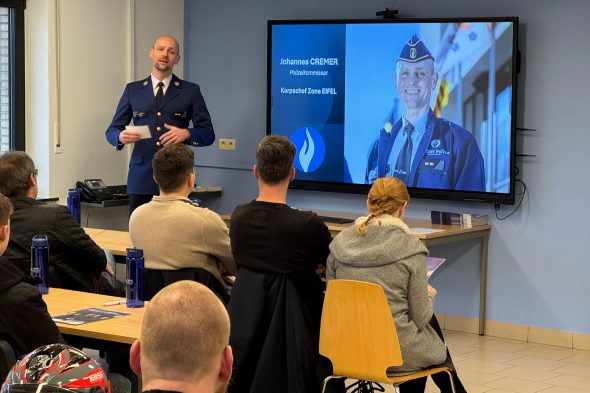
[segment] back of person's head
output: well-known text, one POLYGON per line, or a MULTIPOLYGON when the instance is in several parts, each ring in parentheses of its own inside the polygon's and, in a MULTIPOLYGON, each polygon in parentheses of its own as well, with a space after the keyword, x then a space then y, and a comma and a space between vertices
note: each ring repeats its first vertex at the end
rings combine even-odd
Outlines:
MULTIPOLYGON (((142 379, 145 385, 154 379, 161 379, 191 383, 197 383, 213 372, 219 373, 220 358, 229 343, 230 323, 228 313, 220 300, 206 287, 194 281, 179 281, 164 288, 154 296, 147 306, 143 318, 140 342, 141 352, 140 359, 142 379)), ((231 375, 231 360, 228 371, 231 375)))
POLYGON ((0 256, 4 253, 8 245, 9 238, 10 234, 10 227, 9 220, 10 222, 10 217, 13 211, 12 205, 9 199, 0 193, 0 256))
POLYGON ((270 135, 263 138, 257 147, 256 156, 256 166, 258 171, 259 179, 264 183, 270 185, 275 185, 289 179, 292 173, 295 154, 296 150, 294 145, 286 137, 275 135, 270 135))
POLYGON ((10 201, 7 197, 2 194, 0 194, 0 226, 9 224, 8 223, 11 215, 13 211, 13 209, 12 205, 10 201))
POLYGON ((154 157, 152 162, 154 178, 161 190, 166 193, 172 192, 178 189, 186 182, 188 177, 193 173, 194 165, 194 153, 190 148, 183 144, 168 144, 157 152, 154 157))
POLYGON ((368 223, 372 219, 383 214, 395 214, 398 210, 406 205, 409 201, 409 195, 406 186, 400 179, 393 177, 383 177, 376 180, 373 184, 368 194, 367 201, 367 206, 369 211, 369 215, 366 221, 357 227, 357 232, 363 235, 366 233, 368 223))
POLYGON ((36 173, 34 162, 25 152, 19 151, 10 151, 0 155, 0 192, 7 197, 18 197, 27 195, 31 185, 30 177, 36 173))

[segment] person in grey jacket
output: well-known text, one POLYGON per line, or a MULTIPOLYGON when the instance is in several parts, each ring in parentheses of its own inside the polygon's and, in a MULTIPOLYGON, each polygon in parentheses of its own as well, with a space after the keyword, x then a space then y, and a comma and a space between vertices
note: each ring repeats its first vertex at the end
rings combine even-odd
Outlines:
MULTIPOLYGON (((377 179, 369 192, 367 202, 369 216, 358 218, 354 225, 338 234, 330 245, 330 254, 327 260, 327 279, 350 279, 375 283, 382 286, 388 301, 396 327, 400 343, 403 361, 403 366, 389 368, 388 373, 405 373, 419 370, 430 366, 443 364, 452 366, 452 362, 444 341, 441 331, 433 311, 433 303, 437 291, 427 283, 426 266, 425 260, 429 250, 411 233, 410 229, 402 220, 409 198, 406 186, 399 178, 386 177, 377 179)), ((426 378, 400 384, 400 392, 424 392, 426 382, 426 378)), ((452 392, 448 374, 440 373, 433 376, 434 381, 442 392, 452 392)), ((456 392, 466 392, 455 371, 453 376, 456 392)))

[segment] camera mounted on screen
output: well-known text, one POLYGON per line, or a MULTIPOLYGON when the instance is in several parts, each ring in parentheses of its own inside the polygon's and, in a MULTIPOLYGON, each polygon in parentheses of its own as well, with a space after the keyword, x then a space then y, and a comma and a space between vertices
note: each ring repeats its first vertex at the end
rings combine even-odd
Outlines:
POLYGON ((378 11, 376 12, 376 16, 380 16, 384 18, 382 19, 394 19, 397 14, 399 13, 398 10, 392 10, 388 8, 384 9, 386 10, 378 11))

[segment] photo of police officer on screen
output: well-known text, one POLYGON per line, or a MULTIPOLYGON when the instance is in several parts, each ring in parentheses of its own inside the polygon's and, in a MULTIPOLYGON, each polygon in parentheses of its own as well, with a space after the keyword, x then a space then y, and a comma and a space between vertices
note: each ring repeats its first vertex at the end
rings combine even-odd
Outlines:
POLYGON ((379 177, 390 176, 400 178, 409 187, 432 188, 473 191, 485 191, 485 178, 483 158, 476 141, 471 133, 457 124, 436 116, 430 106, 432 91, 437 87, 438 75, 435 71, 435 59, 426 46, 415 34, 403 47, 396 64, 394 83, 403 107, 403 116, 399 119, 394 119, 395 110, 379 132, 379 136, 370 149, 364 183, 371 184, 379 177))

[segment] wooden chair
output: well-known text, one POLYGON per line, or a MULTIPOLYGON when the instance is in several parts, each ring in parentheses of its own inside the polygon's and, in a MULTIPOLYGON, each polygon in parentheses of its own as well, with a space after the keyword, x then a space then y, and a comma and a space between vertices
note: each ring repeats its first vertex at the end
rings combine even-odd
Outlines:
POLYGON ((336 279, 328 282, 322 315, 320 334, 319 353, 331 360, 333 367, 333 374, 324 380, 322 393, 326 391, 326 385, 331 379, 344 377, 394 385, 396 389, 401 383, 445 371, 450 377, 453 393, 455 389, 450 368, 442 366, 433 367, 401 376, 387 376, 387 367, 403 365, 399 341, 391 312, 382 287, 376 284, 351 280, 336 279))

